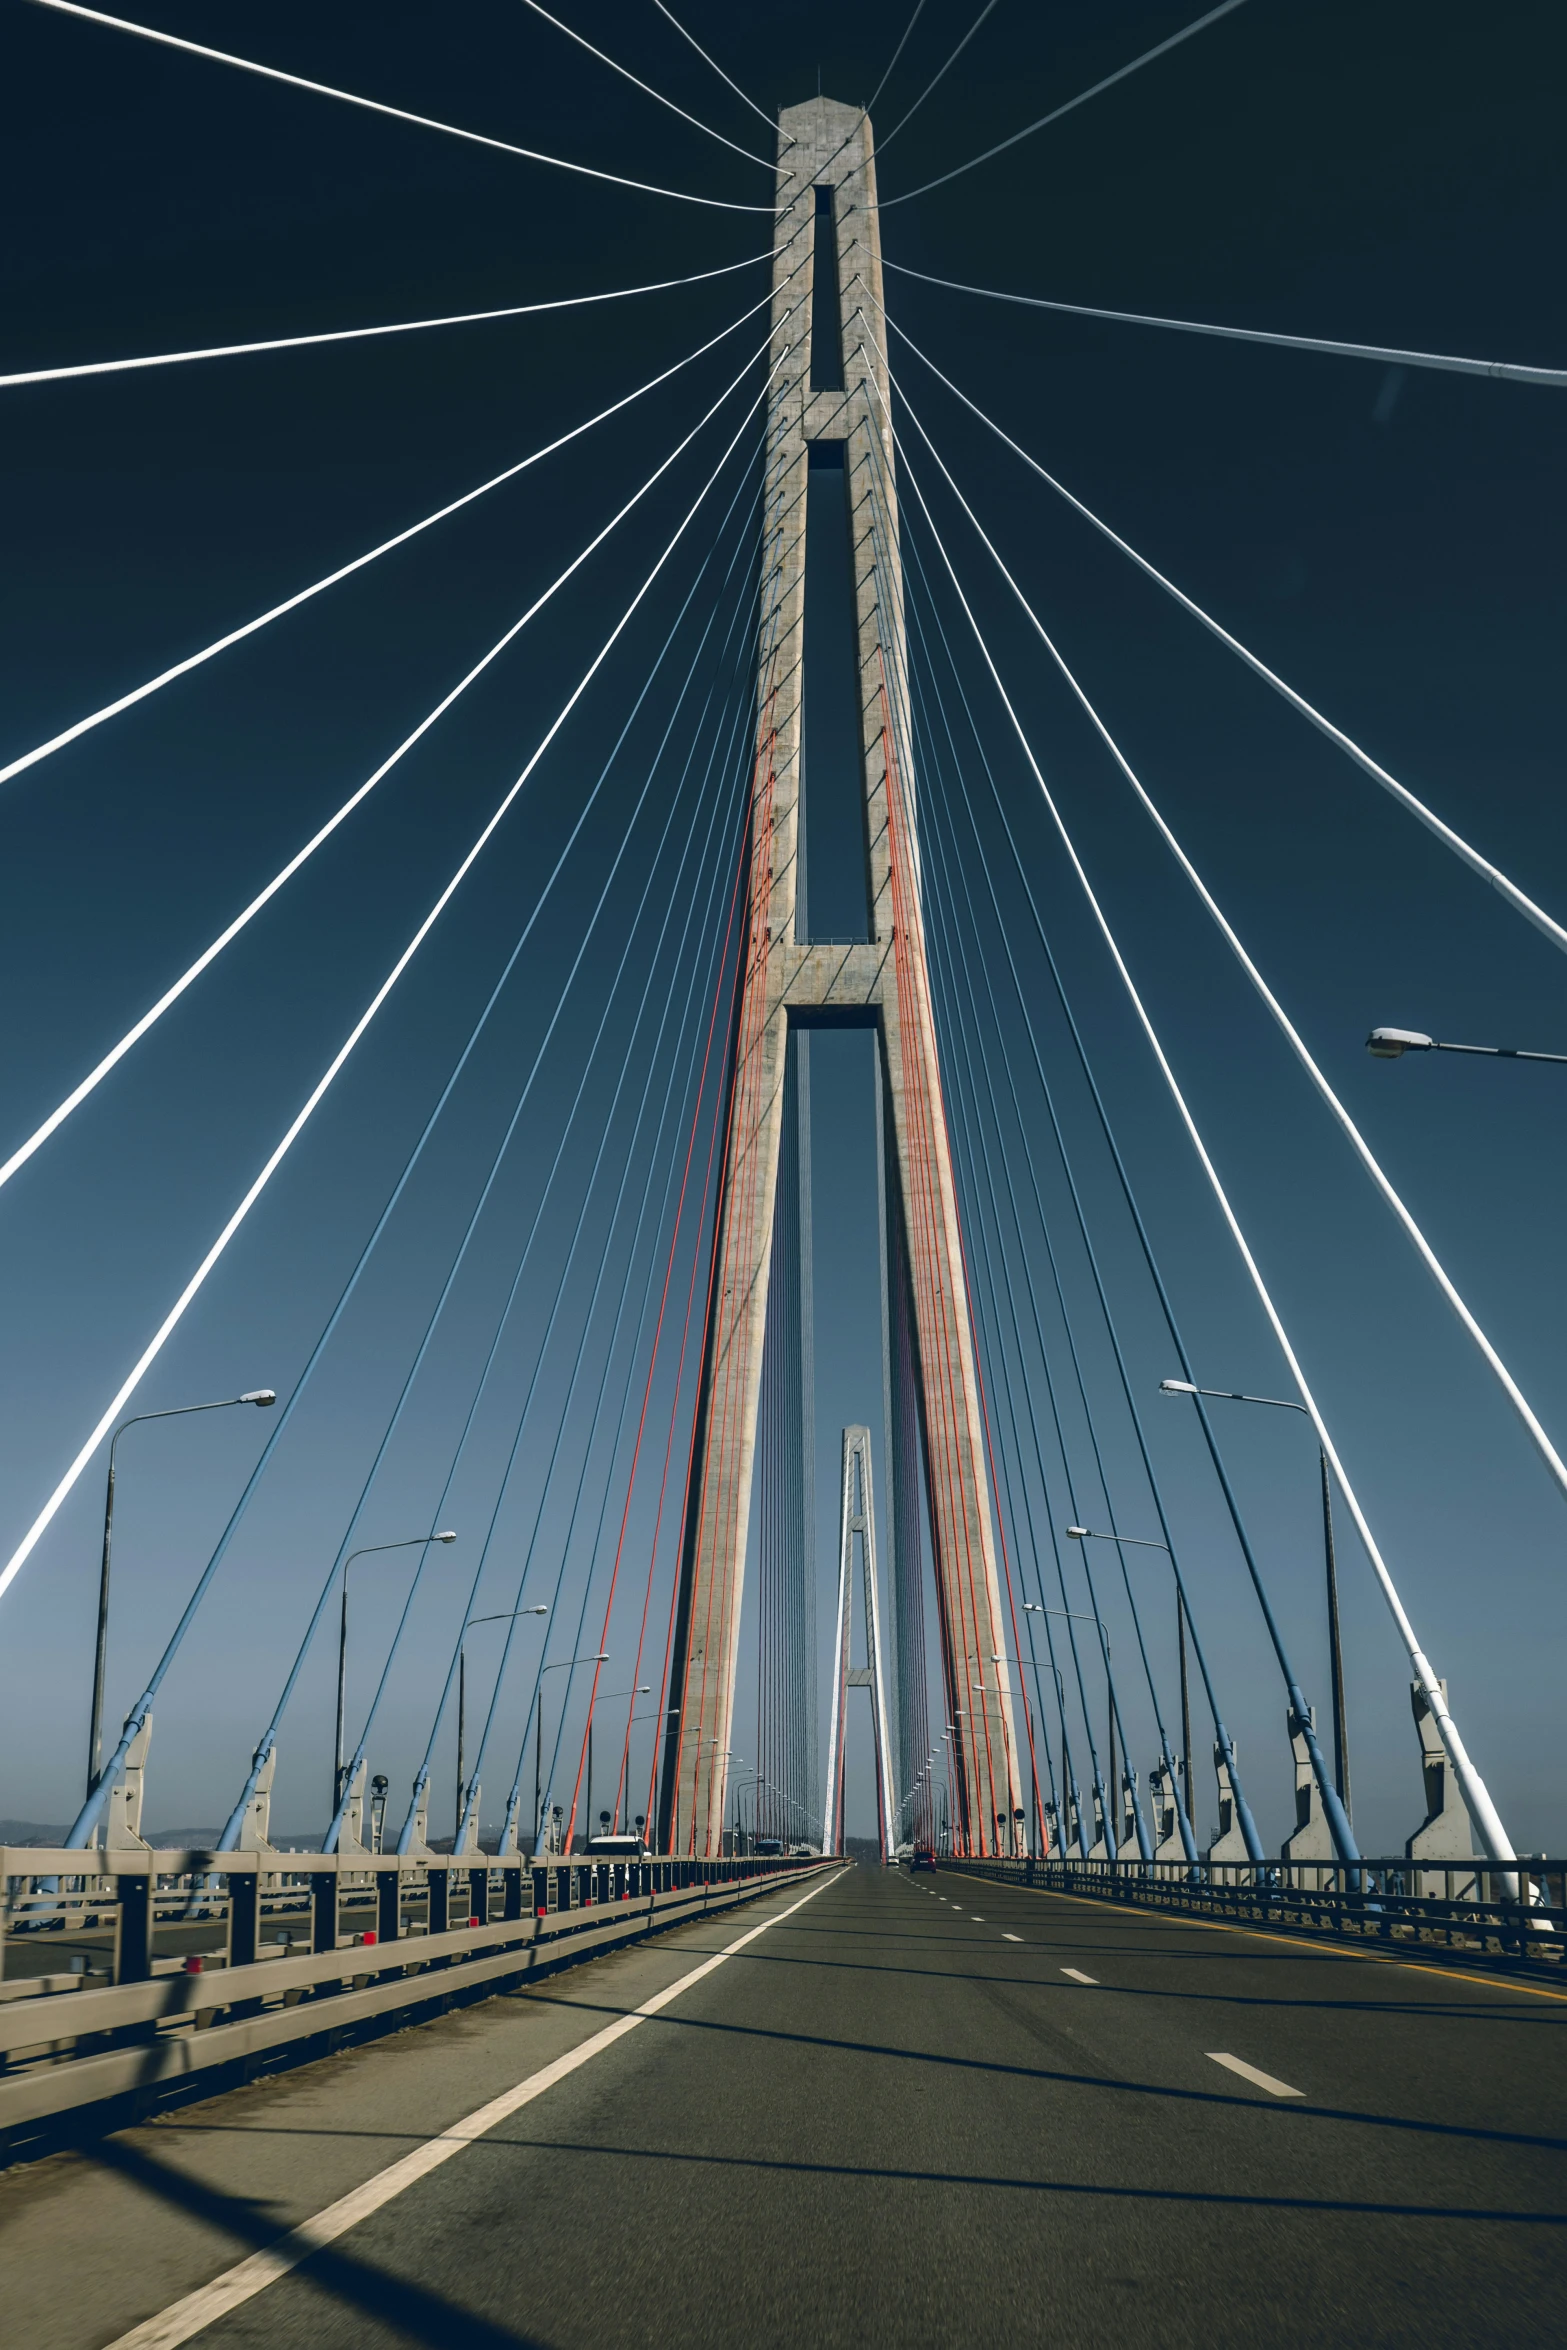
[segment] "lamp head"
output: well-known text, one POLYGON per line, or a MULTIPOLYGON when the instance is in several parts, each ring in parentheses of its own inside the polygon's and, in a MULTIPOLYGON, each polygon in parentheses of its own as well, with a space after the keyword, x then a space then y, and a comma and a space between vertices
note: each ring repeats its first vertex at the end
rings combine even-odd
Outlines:
POLYGON ((273 1406, 276 1401, 276 1393, 269 1388, 245 1392, 238 1400, 242 1403, 263 1407, 273 1406))
POLYGON ((1165 1379, 1160 1381, 1160 1392, 1169 1395, 1195 1395, 1200 1392, 1194 1384, 1186 1381, 1171 1379, 1165 1379))
POLYGON ((1089 1530, 1084 1527, 1076 1525, 1069 1525, 1066 1529, 1066 1533, 1069 1539, 1080 1541, 1089 1538, 1089 1530))
POLYGON ((1378 1027, 1371 1031, 1366 1041, 1366 1048, 1373 1057, 1396 1059, 1409 1050, 1422 1051, 1433 1049, 1433 1039, 1426 1034, 1389 1027, 1378 1027))

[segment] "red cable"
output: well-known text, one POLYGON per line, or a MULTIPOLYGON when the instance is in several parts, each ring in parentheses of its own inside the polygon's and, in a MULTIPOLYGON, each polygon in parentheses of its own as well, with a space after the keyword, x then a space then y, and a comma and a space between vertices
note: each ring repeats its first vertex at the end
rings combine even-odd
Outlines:
MULTIPOLYGON (((753 834, 751 920, 742 1015, 744 1031, 738 1045, 738 1077, 725 1161, 726 1178, 732 1169, 737 1137, 751 1137, 759 1036, 758 1003, 765 1014, 765 984, 757 985, 757 969, 765 970, 771 873, 771 803, 775 778, 771 758, 760 821, 753 834), (765 862, 766 893, 756 887, 757 871, 765 862)), ((725 1270, 731 1268, 754 1196, 752 1185, 756 1154, 753 1137, 749 1142, 742 1180, 741 1213, 736 1216, 733 1196, 723 1197, 725 1270)), ((691 1850, 694 1856, 697 1802, 702 1782, 702 1729, 711 1645, 714 1574, 709 1572, 704 1624, 702 1674, 698 1697, 698 1748, 694 1758, 691 1850)), ((724 1364, 722 1401, 719 1410, 721 1480, 727 1469, 734 1415, 731 1406, 738 1348, 731 1342, 724 1364)), ((713 1465, 713 1449, 710 1422, 696 1526, 697 1560, 701 1555, 701 1533, 713 1465)), ((690 1651, 688 1642, 682 1702, 682 1731, 684 1735, 690 1676, 690 1651)), ((723 1546, 716 1528, 712 1556, 721 1557, 723 1546)))
MULTIPOLYGON (((910 1025, 917 1040, 919 1085, 912 1093, 919 1171, 924 1179, 926 1221, 925 1272, 932 1290, 931 1319, 943 1424, 942 1452, 948 1510, 954 1513, 962 1534, 963 1562, 956 1583, 961 1614, 965 1580, 975 1646, 979 1639, 979 1608, 973 1556, 963 1498, 962 1449, 952 1353, 954 1334, 949 1320, 947 1288, 940 1271, 942 1252, 936 1236, 945 1227, 934 1197, 935 1134, 929 1098, 934 1032, 928 999, 905 944, 912 925, 903 918, 903 895, 908 885, 896 816, 902 791, 885 681, 885 666, 878 647, 892 878, 897 908, 898 978, 912 1017, 910 1025)), ((990 1808, 994 1809, 995 1773, 988 1719, 981 1709, 990 1808)), ((980 1823, 980 1850, 988 1841, 985 1822, 980 1823)), ((987 1616, 993 1616, 987 1587, 987 1616)), ((972 1709, 961 1708, 967 1719, 972 1709)))
MULTIPOLYGON (((714 1027, 723 990, 723 977, 743 864, 739 864, 731 896, 730 911, 718 967, 699 1082, 694 1104, 679 1194, 628 1481, 600 1639, 600 1651, 605 1649, 638 1471, 641 1446, 659 1354, 666 1309, 707 1076, 714 1027)), ((565 1849, 572 1850, 576 1811, 583 1778, 602 1664, 595 1662, 577 1775, 574 1783, 565 1849)), ((630 1713, 634 1711, 634 1693, 642 1652, 640 1635, 633 1677, 633 1701, 628 1713, 627 1745, 629 1749, 630 1713)), ((617 1778, 615 1813, 618 1818, 621 1784, 617 1778)), ((646 1605, 643 1614, 643 1632, 646 1626, 646 1605)), ((650 1560, 649 1595, 652 1569, 650 1560)))

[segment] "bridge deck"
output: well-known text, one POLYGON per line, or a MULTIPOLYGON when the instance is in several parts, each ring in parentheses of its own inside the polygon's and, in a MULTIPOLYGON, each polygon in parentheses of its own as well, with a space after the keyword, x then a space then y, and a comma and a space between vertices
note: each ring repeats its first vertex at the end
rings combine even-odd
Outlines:
POLYGON ((1559 1994, 965 1879, 852 1872, 589 1964, 566 1976, 197 2107, 0 2180, 8 2335, 31 2350, 99 2350, 591 2038, 771 1917, 747 1947, 261 2293, 192 2337, 216 2345, 526 2345, 1046 2342, 1070 2345, 1517 2341, 1555 2336, 1567 2287, 1567 2003, 1559 1994))

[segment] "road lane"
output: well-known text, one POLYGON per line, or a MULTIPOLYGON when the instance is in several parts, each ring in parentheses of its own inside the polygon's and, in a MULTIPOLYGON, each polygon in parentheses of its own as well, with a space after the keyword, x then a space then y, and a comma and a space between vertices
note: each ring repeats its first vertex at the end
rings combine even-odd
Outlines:
MULTIPOLYGON (((639 2029, 199 2339, 219 2350, 440 2343, 642 2346, 1049 2342, 1053 2345, 1481 2344, 1556 2337, 1567 2287, 1566 2007, 1483 1981, 1473 1983, 987 1883, 984 1914, 952 1904, 961 1885, 856 1869, 639 2029), (1301 2094, 1283 2100, 1214 2064, 1215 2048, 1301 2094)), ((314 2071, 342 2084, 297 2118, 295 2170, 315 2162, 313 2137, 398 2108, 375 2078, 419 2033, 314 2071)), ((470 2078, 518 2052, 516 2015, 531 1995, 465 2016, 470 2078)), ((203 2145, 181 2119, 126 2136, 128 2154, 205 2179, 203 2145)), ((604 1961, 555 1987, 582 2029, 590 1974, 596 2024, 630 1993, 604 1961)), ((52 2201, 52 2228, 91 2282, 96 2247, 68 2182, 52 2201)), ((115 2330, 37 2335, 37 2350, 96 2350, 115 2330)), ((403 2066, 402 2102, 440 2073, 423 2059, 403 2066)))

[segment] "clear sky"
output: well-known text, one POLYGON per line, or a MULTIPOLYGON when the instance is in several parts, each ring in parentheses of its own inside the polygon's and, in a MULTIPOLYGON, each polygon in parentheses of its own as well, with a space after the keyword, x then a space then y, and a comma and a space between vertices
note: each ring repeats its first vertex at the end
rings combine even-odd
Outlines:
MULTIPOLYGON (((633 1342, 649 1270, 656 1302, 719 944, 737 765, 703 765, 741 691, 722 633, 743 622, 752 431, 690 538, 139 1393, 143 1410, 270 1383, 286 1396, 707 556, 712 558, 535 932, 158 1706, 149 1820, 208 1825, 228 1808, 331 1558, 639 793, 655 777, 492 1199, 355 1541, 425 1528, 551 1161, 566 1138, 497 1372, 372 1743, 400 1799, 444 1668, 558 1282, 564 1297, 476 1611, 513 1605, 542 1496, 526 1599, 563 1574, 549 1655, 596 1645, 630 1434, 603 1468, 627 1376, 633 1429, 646 1339, 633 1342), (633 1267, 574 1536, 572 1501, 623 1273, 633 1267), (605 1274, 577 1386, 571 1373, 595 1277, 605 1274)), ((1007 430, 1556 914, 1567 902, 1559 815, 1563 394, 1032 314, 888 277, 894 316, 1007 430)), ((1542 364, 1567 365, 1559 11, 1259 1, 1006 156, 884 216, 889 260, 980 284, 1139 311, 1542 364)), ((1360 1121, 1548 1427, 1564 1433, 1559 1170, 1567 1072, 1436 1057, 1373 1063, 1365 1031, 1384 1020, 1472 1041, 1567 1050, 1562 960, 1010 458, 905 356, 899 379, 1109 723, 1360 1121)), ((5 368, 492 307, 702 270, 762 255, 763 216, 634 197, 21 6, 0 23, 5 368)), ((977 613, 1237 1203, 1430 1653, 1517 1842, 1562 1849, 1566 1507, 1121 781, 918 460, 977 613)), ((715 284, 547 318, 3 393, 3 760, 476 483, 686 355, 764 295, 761 264, 715 284)), ((689 429, 751 349, 748 326, 625 417, 0 791, 4 1148, 12 1147, 356 783, 367 777, 689 429)), ((741 424, 759 374, 628 524, 1 1198, 0 1547, 6 1555, 741 424)), ((768 175, 679 122, 513 1, 210 11, 162 0, 158 24, 505 139, 736 203, 766 203, 768 175)), ((1287 1394, 1284 1374, 971 648, 964 679, 1203 1379, 1287 1394)), ((1289 1823, 1284 1701, 1113 1191, 994 821, 981 824, 1265 1840, 1289 1823)), ((60 1821, 80 1792, 102 1487, 95 1462, 0 1605, 0 1813, 60 1821)), ((835 1559, 838 1432, 870 1423, 882 1458, 868 1058, 850 1039, 817 1057, 818 1568, 835 1559)), ((886 147, 889 199, 1011 132, 1187 21, 1188 9, 1001 1, 939 89, 886 147)), ((135 1431, 124 1446, 110 1727, 134 1695, 234 1502, 266 1424, 248 1411, 135 1431)), ((897 1, 677 11, 765 111, 812 94, 867 99, 910 13, 897 1)), ((1294 1415, 1244 1413, 1223 1424, 1225 1445, 1303 1677, 1326 1722, 1316 1464, 1294 1415)), ((1391 1627, 1341 1514, 1356 1823, 1366 1850, 1392 1849, 1419 1823, 1407 1676, 1391 1627)), ((1017 1182, 1027 1135, 1125 1530, 1152 1535, 993 926, 975 951, 998 991, 990 1047, 1017 1077, 1024 1127, 1006 1131, 1017 1182)), ((560 11, 658 88, 765 158, 767 130, 643 0, 560 11)), ((318 1826, 330 1768, 330 1643, 319 1642, 283 1736, 275 1819, 318 1826)), ((876 113, 883 144, 968 25, 957 0, 929 0, 876 113)), ((412 1553, 358 1567, 352 1686, 362 1715, 412 1553)), ((657 1477, 643 1468, 607 1687, 629 1689, 657 1477)), ((538 1633, 524 1625, 486 1762, 486 1820, 516 1765, 538 1633)), ((978 850, 939 761, 922 779, 934 835, 982 893, 978 850)), ((1144 1568, 1167 1693, 1169 1583, 1144 1568)), ((1154 1758, 1147 1698, 1123 1691, 1140 1769, 1154 1758)), ((971 1251, 990 1233, 988 1199, 966 1192, 971 1251)), ((1069 1411, 1084 1511, 1103 1509, 1069 1411)), ((859 1740, 849 1826, 871 1823, 859 1740)), ((667 1379, 654 1384, 655 1471, 668 1422, 667 1379)))

